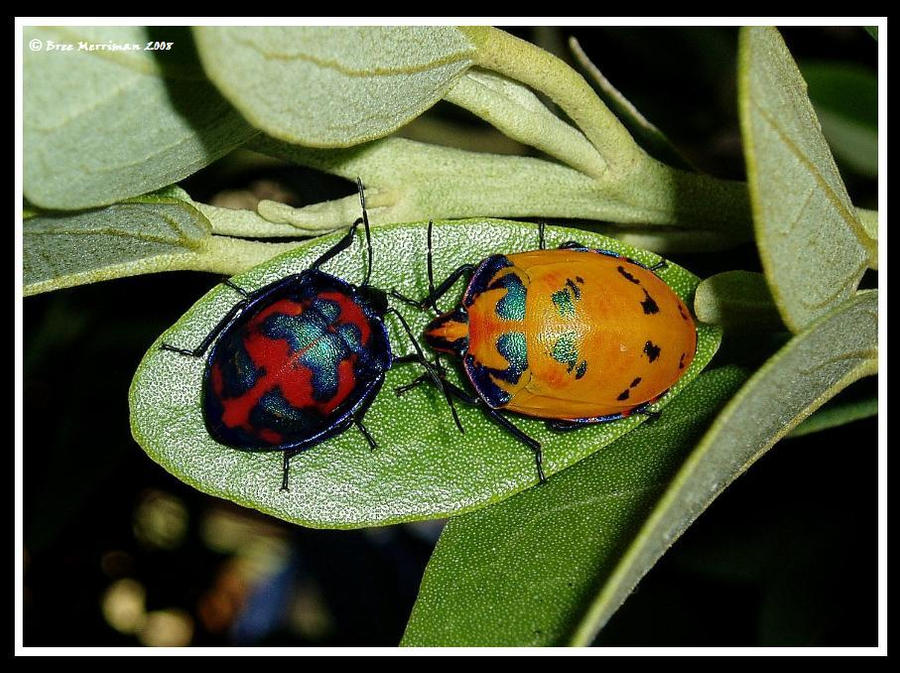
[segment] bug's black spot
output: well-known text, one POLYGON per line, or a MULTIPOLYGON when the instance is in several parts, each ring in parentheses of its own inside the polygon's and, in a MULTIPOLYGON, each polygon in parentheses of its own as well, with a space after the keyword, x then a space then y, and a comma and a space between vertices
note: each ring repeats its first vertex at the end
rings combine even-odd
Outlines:
POLYGON ((684 367, 684 359, 686 354, 682 353, 680 357, 679 364, 679 369, 683 369, 684 367))
POLYGON ((585 374, 587 369, 587 362, 583 360, 578 366, 576 370, 576 374, 575 378, 578 379, 582 378, 585 374))
POLYGON ((679 312, 682 318, 686 321, 689 319, 684 310, 682 306, 679 303, 678 308, 679 312))
POLYGON ((632 388, 636 387, 641 381, 641 377, 636 377, 631 383, 629 387, 632 388))
POLYGON ((649 339, 645 344, 643 351, 648 357, 651 363, 655 361, 659 356, 662 349, 651 341, 649 339))
POLYGON ((625 270, 623 266, 618 266, 617 271, 627 280, 632 283, 637 284, 641 284, 635 277, 625 270))
POLYGON ((619 401, 623 401, 628 399, 630 395, 629 390, 630 389, 625 389, 616 399, 619 401))
POLYGON ((576 281, 581 284, 585 284, 583 283, 585 282, 583 278, 579 276, 576 276, 576 281))
POLYGON ((642 288, 644 292, 645 296, 645 300, 641 302, 644 314, 649 315, 659 313, 660 309, 655 301, 647 291, 646 289, 642 288))
POLYGON ((570 279, 566 279, 566 285, 571 288, 574 296, 577 301, 581 298, 581 289, 570 279))

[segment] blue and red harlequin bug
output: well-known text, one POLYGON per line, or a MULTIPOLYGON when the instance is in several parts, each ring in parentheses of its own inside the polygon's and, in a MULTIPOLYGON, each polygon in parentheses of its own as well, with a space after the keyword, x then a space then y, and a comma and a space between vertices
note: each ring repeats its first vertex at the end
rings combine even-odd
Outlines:
POLYGON ((421 362, 438 386, 442 386, 401 314, 388 306, 387 293, 370 285, 372 259, 371 238, 362 182, 357 180, 363 215, 352 224, 345 236, 307 268, 249 293, 228 280, 223 283, 243 296, 195 348, 189 350, 162 343, 161 349, 200 358, 208 351, 202 387, 202 404, 206 428, 211 437, 225 446, 251 451, 281 451, 283 455, 282 490, 287 490, 290 459, 355 424, 373 450, 377 444, 362 422, 362 417, 384 382, 386 371, 396 363, 421 362), (364 224, 368 253, 366 277, 361 285, 354 285, 320 270, 321 266, 349 247, 360 224, 364 224), (415 354, 393 357, 384 320, 388 312, 396 316, 414 346, 415 354))
MULTIPOLYGON (((464 264, 451 273, 436 289, 433 282, 431 228, 429 223, 427 260, 430 293, 418 302, 392 291, 393 296, 422 310, 429 306, 438 314, 425 329, 425 340, 434 351, 457 355, 476 395, 471 395, 445 379, 439 363, 436 369, 447 394, 479 408, 534 451, 539 480, 544 481, 541 445, 500 414, 501 410, 546 420, 550 428, 561 431, 621 419, 636 413, 645 413, 686 372, 696 353, 697 332, 689 310, 674 291, 654 272, 666 263, 650 267, 610 250, 592 249, 572 240, 551 251, 544 247, 544 224, 540 225, 540 249, 521 253, 491 255, 478 264, 464 264), (469 278, 462 299, 455 309, 442 314, 435 302, 461 278, 469 278)), ((397 390, 399 395, 426 379, 422 376, 397 390)))

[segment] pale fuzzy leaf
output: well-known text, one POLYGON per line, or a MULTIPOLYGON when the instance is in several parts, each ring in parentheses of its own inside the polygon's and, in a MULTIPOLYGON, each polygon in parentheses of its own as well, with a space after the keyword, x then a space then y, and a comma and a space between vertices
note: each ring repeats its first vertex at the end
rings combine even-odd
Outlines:
POLYGON ((470 111, 489 122, 509 137, 531 146, 588 175, 601 177, 608 166, 597 151, 580 131, 555 115, 526 87, 500 75, 478 69, 469 69, 445 95, 445 99, 470 111))
MULTIPOLYGON (((24 293, 28 295, 128 276, 178 270, 193 270, 232 274, 242 271, 295 247, 295 243, 269 243, 212 235, 214 228, 205 216, 179 187, 172 187, 99 209, 76 212, 39 212, 23 222, 23 251, 24 293)), ((260 228, 259 223, 251 220, 250 224, 260 228)), ((247 232, 248 225, 245 221, 242 228, 247 232)))
POLYGON ((877 415, 878 411, 878 398, 869 398, 845 403, 823 408, 802 422, 789 433, 787 437, 797 437, 822 431, 877 415))
POLYGON ((148 264, 165 266, 173 260, 200 249, 211 230, 209 222, 195 209, 179 199, 150 195, 100 209, 71 213, 43 213, 23 222, 23 280, 26 295, 44 291, 144 272, 148 264))
POLYGON ((743 271, 728 271, 710 277, 701 282, 696 291, 694 301, 694 311, 700 321, 723 326, 726 330, 730 329, 753 330, 757 331, 783 329, 783 325, 766 281, 762 274, 743 271))
POLYGON ((767 279, 785 323, 796 333, 853 295, 877 245, 857 218, 806 93, 806 86, 777 29, 752 26, 741 30, 739 50, 739 106, 757 243, 767 279))
POLYGON ((321 147, 346 147, 389 134, 434 104, 470 64, 474 48, 461 32, 450 26, 415 27, 367 26, 233 27, 196 27, 195 33, 205 69, 217 86, 254 126, 273 136, 292 143, 321 147))
POLYGON ((23 128, 24 194, 34 205, 56 209, 78 209, 105 205, 176 183, 230 151, 256 133, 209 84, 195 58, 189 31, 177 28, 160 29, 175 42, 170 52, 127 51, 90 51, 77 49, 80 42, 144 45, 150 39, 151 29, 136 27, 110 27, 96 28, 72 26, 68 27, 24 27, 24 42, 39 38, 45 46, 40 52, 25 48, 23 72, 23 128), (50 43, 76 45, 73 51, 49 50, 50 43))
POLYGON ((611 108, 640 144, 652 155, 661 161, 683 169, 693 170, 693 166, 680 153, 667 137, 651 122, 645 118, 635 106, 617 89, 608 80, 582 49, 577 39, 569 37, 569 47, 582 68, 590 77, 605 102, 611 108))
POLYGON ((682 243, 680 249, 708 249, 710 240, 718 248, 747 239, 751 231, 735 213, 746 210, 746 186, 742 183, 715 180, 707 176, 679 171, 674 175, 658 172, 624 186, 618 180, 600 181, 559 163, 532 157, 502 156, 425 144, 394 136, 349 149, 318 149, 285 144, 263 135, 251 141, 252 150, 352 179, 360 177, 367 188, 375 186, 381 206, 370 209, 370 219, 375 224, 413 221, 426 218, 443 219, 474 217, 484 215, 508 217, 578 218, 640 225, 647 233, 647 225, 660 225, 657 235, 643 238, 651 244, 670 233, 682 243), (684 240, 682 227, 692 230, 690 240, 684 240), (699 230, 713 230, 704 240, 699 230))
POLYGON ((809 97, 815 108, 822 126, 822 130, 836 158, 853 171, 869 177, 876 177, 878 172, 878 130, 877 125, 878 103, 878 83, 876 74, 870 69, 852 63, 822 61, 808 61, 800 64, 801 71, 809 89, 809 97))

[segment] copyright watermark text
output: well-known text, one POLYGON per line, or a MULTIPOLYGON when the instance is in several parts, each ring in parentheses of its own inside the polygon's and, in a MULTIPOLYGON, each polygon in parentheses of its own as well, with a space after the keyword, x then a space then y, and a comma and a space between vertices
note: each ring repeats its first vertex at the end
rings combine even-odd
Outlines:
POLYGON ((28 42, 29 49, 34 52, 44 51, 49 52, 100 51, 170 51, 174 46, 175 42, 157 41, 149 41, 145 43, 105 42, 97 42, 81 41, 68 43, 51 40, 43 40, 34 38, 28 42))

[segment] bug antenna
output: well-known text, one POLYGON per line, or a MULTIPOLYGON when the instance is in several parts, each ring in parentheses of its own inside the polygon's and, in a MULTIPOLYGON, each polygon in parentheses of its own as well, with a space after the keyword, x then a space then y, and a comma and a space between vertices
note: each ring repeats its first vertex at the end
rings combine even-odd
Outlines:
POLYGON ((432 239, 433 221, 429 220, 427 232, 427 271, 429 286, 429 295, 431 298, 431 305, 436 314, 440 316, 440 311, 437 304, 435 292, 433 268, 432 239))
POLYGON ((411 342, 416 352, 418 361, 426 370, 438 389, 445 393, 442 381, 442 377, 434 370, 425 357, 420 345, 413 334, 411 329, 406 321, 400 313, 395 308, 389 308, 388 312, 393 313, 398 319, 411 342))
POLYGON ((367 214, 365 199, 364 187, 360 177, 357 177, 356 181, 358 190, 367 245, 367 269, 365 278, 362 286, 368 286, 371 278, 373 252, 371 239, 370 226, 367 214))
POLYGON ((356 180, 360 202, 361 208, 364 212, 366 210, 364 190, 364 187, 359 176, 357 176, 356 180))

